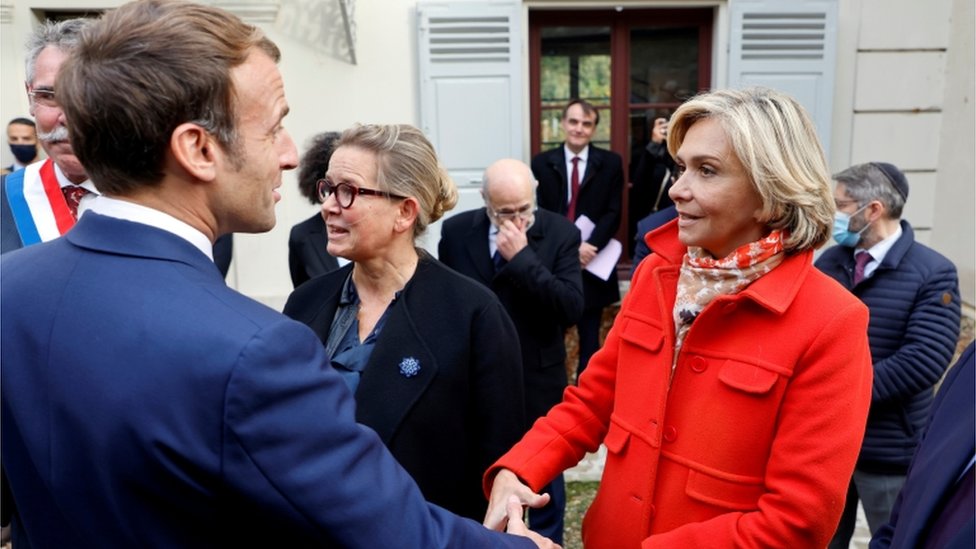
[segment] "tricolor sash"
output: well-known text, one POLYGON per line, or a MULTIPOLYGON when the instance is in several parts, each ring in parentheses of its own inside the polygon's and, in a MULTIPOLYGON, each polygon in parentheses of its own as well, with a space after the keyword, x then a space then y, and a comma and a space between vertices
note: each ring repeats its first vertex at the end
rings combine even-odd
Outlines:
POLYGON ((6 176, 5 181, 7 198, 17 230, 24 246, 30 245, 51 240, 60 236, 69 230, 75 223, 62 192, 54 170, 54 162, 49 158, 44 161, 31 164, 6 176))

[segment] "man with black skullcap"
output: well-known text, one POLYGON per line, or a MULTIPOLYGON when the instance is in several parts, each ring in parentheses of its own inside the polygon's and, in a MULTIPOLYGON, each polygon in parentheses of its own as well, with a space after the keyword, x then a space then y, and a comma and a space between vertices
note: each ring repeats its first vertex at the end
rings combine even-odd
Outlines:
POLYGON ((859 499, 873 534, 887 521, 921 436, 933 399, 933 389, 952 359, 960 329, 960 300, 956 268, 947 258, 915 240, 911 225, 900 217, 910 189, 905 175, 891 163, 874 162, 856 165, 836 174, 834 239, 841 244, 825 251, 815 265, 857 295, 870 309, 869 335, 874 371, 872 402, 862 449, 852 479, 843 516, 830 547, 848 547, 855 523, 859 499))

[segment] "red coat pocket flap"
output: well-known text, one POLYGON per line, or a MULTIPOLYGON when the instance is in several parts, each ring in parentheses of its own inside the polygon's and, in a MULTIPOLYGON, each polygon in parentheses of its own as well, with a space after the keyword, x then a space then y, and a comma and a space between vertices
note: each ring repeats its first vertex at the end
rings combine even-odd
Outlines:
POLYGON ((624 449, 630 437, 630 433, 625 429, 612 421, 609 424, 608 432, 604 440, 605 445, 610 452, 617 454, 621 453, 624 449))
POLYGON ((738 361, 729 360, 720 368, 719 379, 724 383, 743 392, 757 394, 763 394, 769 392, 779 378, 778 374, 758 366, 738 361))
POLYGON ((637 319, 628 317, 623 319, 620 328, 620 336, 623 340, 646 349, 653 352, 659 351, 663 343, 663 333, 660 327, 637 319))

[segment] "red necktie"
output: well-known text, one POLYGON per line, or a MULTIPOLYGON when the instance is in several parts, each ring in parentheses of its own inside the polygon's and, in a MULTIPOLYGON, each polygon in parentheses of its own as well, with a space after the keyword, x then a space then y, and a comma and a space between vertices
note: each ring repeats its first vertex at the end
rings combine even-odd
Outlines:
POLYGON ((854 285, 859 284, 865 277, 865 266, 873 259, 869 252, 865 251, 860 251, 855 256, 854 285))
POLYGON ((575 221, 576 215, 576 206, 580 184, 579 183, 579 176, 578 165, 580 158, 576 155, 572 160, 573 165, 570 182, 571 184, 571 195, 567 211, 567 218, 571 221, 575 221))
POLYGON ((61 190, 64 196, 73 218, 77 219, 77 211, 80 201, 89 191, 81 186, 73 185, 67 185, 69 186, 62 187, 61 190))

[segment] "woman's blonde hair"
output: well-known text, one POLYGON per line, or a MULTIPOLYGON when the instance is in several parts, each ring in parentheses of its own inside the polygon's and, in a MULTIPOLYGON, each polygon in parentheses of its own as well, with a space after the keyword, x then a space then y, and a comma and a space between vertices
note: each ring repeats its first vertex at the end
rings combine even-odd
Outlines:
POLYGON ((818 248, 830 238, 834 212, 829 173, 823 151, 813 124, 804 108, 792 97, 769 88, 753 87, 739 90, 718 90, 697 95, 680 106, 673 115, 669 124, 667 145, 671 155, 675 157, 689 128, 697 121, 707 118, 718 120, 730 140, 733 150, 744 167, 763 202, 762 218, 770 228, 784 230, 784 249, 789 253, 818 248))
POLYGON ((335 147, 350 146, 373 152, 377 158, 377 183, 380 189, 397 195, 415 198, 420 206, 414 229, 414 239, 422 235, 430 223, 435 222, 456 205, 459 194, 454 183, 440 163, 432 145, 418 128, 410 125, 384 125, 366 124, 354 126, 344 131, 335 147))

